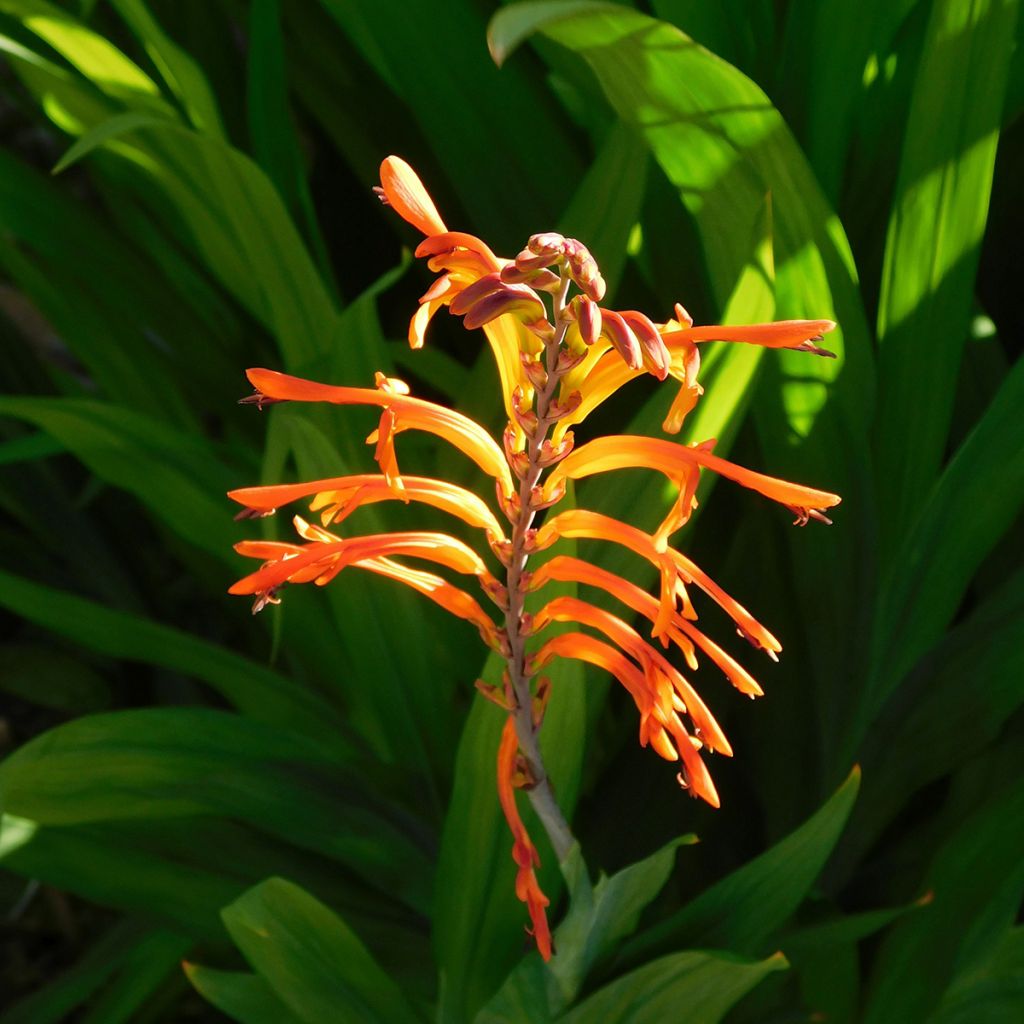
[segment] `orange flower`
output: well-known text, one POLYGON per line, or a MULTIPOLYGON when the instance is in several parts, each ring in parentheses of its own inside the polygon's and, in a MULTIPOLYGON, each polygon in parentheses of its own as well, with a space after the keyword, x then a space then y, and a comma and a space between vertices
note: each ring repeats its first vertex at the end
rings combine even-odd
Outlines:
MULTIPOLYGON (((416 249, 416 257, 427 257, 430 270, 445 272, 420 299, 420 307, 409 323, 409 343, 414 348, 422 347, 427 327, 438 310, 454 303, 480 281, 492 275, 495 279, 494 287, 473 295, 473 302, 459 308, 459 315, 476 313, 492 351, 499 373, 503 398, 510 418, 512 414, 512 395, 516 387, 532 393, 531 384, 522 370, 520 351, 537 352, 541 346, 525 325, 544 318, 544 306, 532 290, 521 285, 502 283, 498 275, 511 261, 498 258, 484 242, 469 233, 448 231, 418 177, 405 161, 391 155, 381 165, 381 196, 397 213, 428 237, 416 249), (500 293, 520 301, 517 305, 502 309, 492 318, 484 300, 500 293)), ((491 297, 491 307, 497 300, 491 297)))
POLYGON ((732 617, 742 635, 755 646, 764 649, 771 655, 782 650, 781 645, 744 607, 719 587, 689 559, 671 548, 660 550, 651 536, 640 530, 607 516, 587 510, 573 509, 554 516, 541 527, 535 538, 535 548, 542 551, 561 537, 599 539, 619 544, 635 552, 660 570, 662 578, 659 612, 652 635, 658 637, 666 633, 676 611, 675 601, 684 595, 686 584, 693 583, 707 594, 732 617))
POLYGON ((506 718, 499 747, 497 761, 497 779, 499 799, 506 820, 514 838, 513 859, 517 865, 516 896, 526 904, 533 928, 532 932, 543 960, 550 960, 552 953, 552 942, 545 909, 549 904, 536 879, 535 868, 540 866, 540 859, 518 812, 514 791, 517 781, 526 782, 517 766, 518 742, 513 717, 506 718))
POLYGON ((646 643, 636 631, 621 619, 582 600, 569 596, 552 599, 534 618, 534 631, 540 631, 551 622, 574 622, 599 630, 641 666, 663 713, 667 716, 673 710, 688 715, 708 749, 732 757, 732 749, 710 711, 678 670, 659 652, 646 643))
POLYGON ((797 522, 803 526, 811 517, 830 523, 821 510, 839 505, 840 496, 757 473, 715 456, 707 448, 709 442, 696 446, 685 446, 673 442, 639 436, 614 436, 596 439, 575 450, 551 472, 545 485, 545 494, 553 494, 566 478, 576 479, 611 470, 643 467, 657 470, 672 480, 680 482, 684 490, 695 466, 708 468, 787 507, 797 515, 797 522))
MULTIPOLYGON (((302 401, 381 406, 390 415, 386 429, 372 432, 370 443, 378 443, 378 461, 393 466, 393 435, 405 429, 419 429, 439 436, 464 452, 487 474, 494 477, 508 498, 515 492, 512 475, 502 450, 484 428, 466 416, 431 402, 409 397, 395 388, 396 383, 378 374, 378 390, 320 384, 267 369, 254 368, 247 371, 247 377, 257 392, 253 405, 262 401, 302 401)), ((392 473, 393 486, 401 489, 399 478, 392 473)))
POLYGON ((265 560, 261 568, 236 582, 228 591, 233 594, 255 595, 257 599, 254 611, 260 610, 268 601, 273 602, 277 591, 284 583, 314 582, 324 586, 346 567, 371 559, 396 555, 421 557, 463 574, 476 575, 486 594, 498 597, 503 590, 478 554, 462 542, 444 534, 418 531, 391 533, 341 539, 295 516, 296 527, 300 535, 312 537, 309 543, 300 545, 261 541, 244 541, 234 546, 240 554, 265 560))
POLYGON ((470 525, 484 530, 496 544, 506 540, 503 529, 491 510, 475 493, 445 481, 413 476, 403 476, 403 493, 398 496, 384 475, 361 474, 320 480, 297 484, 243 488, 227 492, 229 497, 257 515, 270 515, 281 506, 312 495, 311 511, 321 511, 321 521, 324 526, 340 523, 361 505, 398 498, 425 503, 454 515, 470 525))
POLYGON ((570 632, 561 634, 547 641, 531 660, 531 668, 540 669, 556 656, 584 661, 603 669, 617 678, 633 697, 641 716, 641 743, 646 746, 648 741, 658 754, 669 761, 681 760, 683 764, 679 782, 693 794, 715 807, 721 806, 718 795, 707 769, 696 750, 702 743, 687 732, 674 709, 666 714, 662 706, 654 700, 642 671, 615 649, 585 634, 570 632))

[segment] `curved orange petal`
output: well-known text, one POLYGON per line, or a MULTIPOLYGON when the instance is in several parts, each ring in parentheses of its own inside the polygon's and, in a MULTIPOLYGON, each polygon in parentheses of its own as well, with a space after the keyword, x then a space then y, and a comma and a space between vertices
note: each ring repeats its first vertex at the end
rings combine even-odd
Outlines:
POLYGON ((834 321, 821 319, 817 320, 791 320, 749 325, 709 325, 685 328, 680 331, 671 331, 664 334, 663 339, 668 345, 677 344, 684 341, 701 342, 711 340, 752 344, 770 348, 799 349, 832 355, 817 349, 811 343, 834 329, 836 325, 834 321))
MULTIPOLYGON (((728 756, 732 756, 732 749, 713 715, 693 688, 670 662, 659 652, 650 646, 634 629, 621 619, 582 600, 569 596, 562 596, 553 599, 535 615, 535 629, 541 630, 550 622, 575 622, 599 630, 642 666, 654 670, 671 685, 685 706, 683 710, 688 714, 709 748, 728 756)), ((671 691, 658 694, 663 713, 666 717, 672 712, 671 691)))
POLYGON ((643 467, 657 470, 672 480, 680 481, 694 464, 710 469, 744 486, 793 509, 819 510, 837 506, 842 499, 837 495, 754 472, 715 456, 701 447, 692 447, 665 440, 640 436, 614 435, 596 439, 576 449, 552 470, 545 484, 545 494, 552 494, 564 478, 577 479, 598 473, 621 469, 643 467))
MULTIPOLYGON (((247 508, 268 512, 290 503, 312 495, 311 510, 328 509, 321 517, 324 526, 340 522, 359 506, 397 498, 384 476, 376 474, 359 474, 293 484, 242 488, 228 492, 228 497, 247 508)), ((430 505, 455 516, 472 526, 483 529, 498 541, 506 539, 501 524, 485 502, 473 492, 446 481, 416 476, 403 476, 406 499, 430 505)))
MULTIPOLYGON (((529 574, 529 590, 536 590, 551 580, 580 583, 600 588, 626 605, 635 612, 644 616, 653 624, 657 620, 659 609, 658 600, 632 582, 583 560, 567 556, 556 556, 529 574)), ((674 612, 671 623, 661 642, 666 646, 670 640, 680 649, 691 669, 696 670, 698 666, 695 656, 694 644, 680 632, 680 627, 687 620, 674 612)))
POLYGON ((502 450, 483 427, 470 418, 443 406, 385 389, 367 389, 321 384, 263 368, 253 368, 247 371, 247 377, 259 394, 277 400, 315 401, 336 404, 374 405, 388 409, 394 416, 393 433, 408 429, 419 429, 441 437, 465 453, 486 473, 499 481, 506 496, 511 496, 516 490, 512 475, 502 450))
POLYGON ((474 624, 478 629, 484 642, 497 651, 502 650, 501 635, 497 626, 473 597, 436 575, 407 567, 388 558, 379 556, 353 563, 355 568, 362 568, 404 583, 432 600, 447 611, 474 624))
POLYGON ((447 229, 432 200, 418 176, 407 162, 396 156, 389 156, 382 163, 380 169, 381 186, 389 204, 406 221, 428 236, 444 233, 447 229))
MULTIPOLYGON (((652 745, 661 756, 668 760, 682 759, 686 770, 686 785, 693 793, 716 808, 721 804, 711 778, 683 726, 674 713, 667 714, 653 701, 643 673, 626 657, 608 645, 585 634, 572 632, 561 634, 547 641, 533 657, 532 665, 539 668, 556 656, 585 661, 607 671, 618 679, 634 698, 652 745), (662 739, 665 728, 669 730, 675 739, 675 745, 662 739)), ((646 733, 642 730, 642 741, 646 733)))
POLYGON ((410 531, 349 538, 331 541, 319 541, 303 545, 300 551, 264 565, 261 569, 237 581, 228 591, 233 594, 256 594, 270 590, 296 578, 301 571, 319 567, 340 569, 355 562, 379 556, 402 555, 421 557, 445 566, 460 573, 478 576, 484 584, 497 584, 478 554, 462 542, 444 534, 418 531, 410 531))
MULTIPOLYGON (((772 654, 782 649, 777 639, 741 605, 717 585, 691 561, 672 549, 659 550, 651 536, 636 528, 607 516, 587 510, 573 509, 559 514, 544 523, 536 535, 535 547, 541 551, 562 537, 598 539, 617 543, 635 552, 664 573, 669 568, 673 585, 681 577, 684 583, 692 582, 703 590, 730 615, 748 640, 772 654)), ((655 624, 654 636, 661 635, 671 620, 672 609, 668 608, 655 624)), ((662 578, 662 604, 676 596, 668 585, 669 579, 662 578)))
POLYGON ((501 270, 503 263, 481 239, 469 233, 456 231, 436 232, 419 244, 415 252, 415 257, 437 257, 455 253, 461 250, 479 257, 479 267, 486 268, 485 273, 501 270))

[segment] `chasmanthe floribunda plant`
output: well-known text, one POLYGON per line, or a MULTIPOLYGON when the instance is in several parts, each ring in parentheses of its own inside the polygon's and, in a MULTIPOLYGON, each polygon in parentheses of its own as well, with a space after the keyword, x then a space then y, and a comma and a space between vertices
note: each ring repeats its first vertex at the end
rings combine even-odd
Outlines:
POLYGON ((600 436, 576 448, 572 430, 612 394, 643 373, 680 384, 663 429, 675 434, 701 394, 699 344, 713 339, 830 354, 813 344, 835 326, 828 320, 803 320, 744 326, 696 326, 681 305, 662 324, 637 311, 603 308, 605 285, 595 260, 580 242, 550 232, 533 235, 515 260, 500 258, 479 238, 447 228, 419 179, 406 162, 391 156, 381 165, 381 200, 426 236, 415 252, 440 276, 424 295, 409 327, 410 344, 420 348, 430 319, 444 305, 470 329, 482 328, 495 356, 508 422, 500 445, 482 426, 459 412, 411 396, 404 382, 378 374, 375 389, 331 386, 260 368, 247 371, 256 393, 243 401, 262 406, 284 400, 380 406, 380 426, 370 436, 380 473, 232 491, 245 516, 267 516, 281 506, 310 496, 321 525, 294 517, 301 543, 242 541, 236 550, 263 563, 230 590, 255 597, 254 612, 277 601, 285 583, 328 583, 349 566, 400 580, 477 627, 484 642, 506 659, 503 688, 477 684, 483 694, 508 713, 497 756, 498 797, 514 837, 517 896, 527 904, 539 952, 547 960, 552 951, 543 895, 535 876, 539 856, 518 813, 514 790, 526 789, 559 857, 564 857, 574 841, 545 772, 537 740, 551 683, 539 672, 555 658, 579 659, 608 671, 626 688, 640 712, 639 742, 679 766, 678 782, 716 808, 719 798, 700 751, 732 755, 729 743, 699 695, 663 651, 676 646, 689 670, 696 670, 698 649, 720 668, 737 689, 753 698, 762 692, 752 675, 699 628, 690 589, 697 588, 729 614, 745 639, 774 658, 782 646, 770 632, 669 541, 694 511, 700 472, 709 469, 786 506, 801 526, 841 501, 836 495, 756 473, 713 455, 714 440, 692 445, 639 436, 600 436), (656 470, 678 488, 678 499, 653 534, 587 509, 556 510, 570 480, 633 466, 656 470), (430 504, 481 530, 491 557, 443 533, 415 531, 344 537, 330 530, 361 505, 390 499, 430 504), (427 431, 462 450, 495 483, 498 514, 478 495, 449 482, 402 474, 396 456, 395 437, 408 429, 427 431), (651 563, 661 573, 658 596, 583 560, 558 554, 534 568, 532 556, 555 546, 560 538, 589 538, 622 545, 651 563), (525 612, 525 597, 555 579, 600 589, 649 623, 652 645, 626 620, 577 597, 557 596, 532 615, 525 612), (471 578, 498 614, 487 612, 477 597, 437 575, 404 564, 411 556, 471 578), (588 628, 544 639, 545 629, 555 621, 588 628))

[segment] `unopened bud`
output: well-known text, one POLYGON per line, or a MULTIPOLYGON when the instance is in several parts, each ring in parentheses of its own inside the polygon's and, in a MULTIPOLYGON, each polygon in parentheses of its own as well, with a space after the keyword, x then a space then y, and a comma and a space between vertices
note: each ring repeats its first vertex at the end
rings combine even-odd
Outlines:
POLYGON ((581 337, 587 346, 593 345, 600 338, 602 323, 602 315, 601 310, 597 302, 586 296, 580 296, 577 308, 577 319, 581 337))
POLYGON ((528 249, 524 249, 519 253, 515 259, 514 264, 520 271, 527 272, 537 271, 548 267, 558 261, 558 256, 537 255, 528 249))
POLYGON ((643 365, 643 356, 639 342, 634 332, 619 313, 608 310, 603 310, 602 335, 606 336, 622 357, 628 367, 633 370, 640 370, 643 365))
POLYGON ((509 285, 501 284, 500 289, 485 295, 471 307, 464 317, 464 326, 470 330, 483 326, 503 315, 515 314, 525 322, 532 324, 545 317, 545 309, 540 297, 525 285, 509 285))
POLYGON ((531 285, 534 289, 549 291, 557 288, 562 278, 548 269, 543 268, 531 270, 522 270, 514 263, 509 263, 500 271, 500 277, 503 282, 511 284, 524 283, 531 285))
POLYGON ((651 320, 645 315, 636 311, 623 311, 621 315, 637 337, 641 349, 644 367, 661 381, 667 377, 670 367, 670 354, 659 332, 651 320))
POLYGON ((555 232, 536 233, 528 239, 527 247, 533 254, 545 256, 561 255, 566 241, 565 237, 555 232))
POLYGON ((453 315, 462 316, 478 301, 487 295, 505 288, 498 271, 481 277, 465 288, 453 299, 450 305, 450 311, 453 315))

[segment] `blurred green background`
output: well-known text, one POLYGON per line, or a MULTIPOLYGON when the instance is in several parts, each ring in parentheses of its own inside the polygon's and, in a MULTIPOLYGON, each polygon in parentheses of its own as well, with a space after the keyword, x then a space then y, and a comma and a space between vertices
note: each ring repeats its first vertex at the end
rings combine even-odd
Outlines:
MULTIPOLYGON (((1024 217, 1024 60, 1017 0, 660 0, 632 5, 408 0, 0 1, 0 964, 0 1019, 5 1022, 336 1021, 546 1022, 1000 1022, 1024 1019, 1024 935, 1018 922, 1024 879, 1024 571, 1019 532, 1024 485, 1024 379, 1019 270, 1024 217), (369 191, 389 152, 416 166, 446 220, 511 257, 534 231, 559 229, 589 244, 611 285, 608 304, 666 319, 678 300, 702 323, 833 317, 835 362, 738 346, 705 349, 702 401, 681 439, 720 438, 717 451, 753 468, 843 494, 833 527, 794 530, 786 513, 726 484, 715 489, 678 543, 783 640, 781 665, 760 664, 730 643, 768 692, 756 705, 741 700, 713 668, 694 679, 731 738, 737 757, 711 765, 724 803, 717 813, 684 798, 665 763, 637 746, 634 708, 601 674, 560 667, 544 739, 560 798, 582 843, 565 885, 535 823, 559 953, 547 971, 527 943, 493 777, 500 711, 474 698, 473 679, 494 674, 472 628, 390 582, 346 573, 324 591, 296 587, 258 619, 225 589, 246 567, 230 546, 241 537, 289 535, 288 517, 237 525, 224 491, 241 485, 373 471, 365 409, 238 408, 247 365, 366 387, 378 368, 500 430, 502 409, 483 339, 440 317, 423 352, 405 346, 406 322, 431 277, 408 254, 417 237, 369 191)), ((587 480, 576 502, 652 527, 671 499, 659 479, 632 472, 587 480)), ((638 380, 588 422, 588 432, 657 432, 673 390, 638 380)), ((402 435, 402 467, 480 485, 431 438, 402 435)), ((419 508, 374 506, 353 516, 354 529, 453 527, 419 508)), ((649 585, 642 566, 595 544, 586 557, 649 585)), ((732 630, 710 609, 709 633, 725 645, 732 630)))

